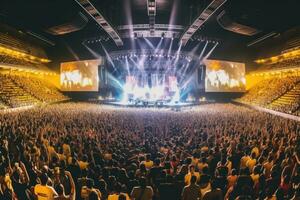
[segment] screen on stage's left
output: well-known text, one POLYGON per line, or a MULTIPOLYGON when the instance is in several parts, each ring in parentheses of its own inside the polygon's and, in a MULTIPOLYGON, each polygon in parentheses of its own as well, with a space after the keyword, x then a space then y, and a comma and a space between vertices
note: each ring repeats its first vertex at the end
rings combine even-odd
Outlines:
POLYGON ((99 60, 92 60, 78 61, 61 63, 60 83, 62 92, 63 91, 98 91, 99 86, 98 67, 100 64, 101 66, 101 60, 97 59, 99 60))

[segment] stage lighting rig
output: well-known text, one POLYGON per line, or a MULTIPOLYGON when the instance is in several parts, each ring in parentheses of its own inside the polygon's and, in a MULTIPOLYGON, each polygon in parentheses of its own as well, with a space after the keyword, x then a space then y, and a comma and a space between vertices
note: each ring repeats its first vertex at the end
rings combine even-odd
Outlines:
POLYGON ((194 41, 198 41, 202 42, 207 41, 209 43, 220 43, 220 40, 216 38, 209 37, 200 35, 196 35, 192 37, 191 40, 194 41))
POLYGON ((86 39, 81 43, 83 44, 87 44, 100 42, 105 41, 105 42, 109 41, 109 37, 105 36, 99 36, 101 37, 97 37, 86 39))

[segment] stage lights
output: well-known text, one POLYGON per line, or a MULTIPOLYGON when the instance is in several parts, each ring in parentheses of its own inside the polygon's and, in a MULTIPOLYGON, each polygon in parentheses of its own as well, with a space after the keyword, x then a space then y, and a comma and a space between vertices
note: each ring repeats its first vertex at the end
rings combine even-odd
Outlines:
POLYGON ((91 44, 100 42, 105 41, 105 42, 109 41, 109 37, 105 36, 101 36, 99 37, 98 37, 87 39, 82 42, 83 46, 85 44, 91 44))

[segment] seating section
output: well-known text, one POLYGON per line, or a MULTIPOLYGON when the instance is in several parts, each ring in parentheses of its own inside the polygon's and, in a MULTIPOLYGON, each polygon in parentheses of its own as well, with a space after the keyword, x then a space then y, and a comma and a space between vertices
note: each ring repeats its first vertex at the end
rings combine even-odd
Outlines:
POLYGON ((47 68, 44 64, 40 63, 36 63, 31 61, 27 61, 23 59, 19 59, 8 55, 0 54, 0 63, 7 64, 15 66, 29 67, 33 68, 32 67, 39 69, 47 69, 47 68))
POLYGON ((46 103, 61 101, 68 99, 62 94, 61 94, 57 88, 49 83, 41 79, 32 77, 32 76, 28 77, 20 75, 0 74, 0 105, 0 109, 7 108, 14 108, 24 106, 34 105, 45 102, 46 103))
POLYGON ((272 103, 272 102, 280 97, 295 87, 296 84, 300 81, 300 77, 296 76, 294 77, 285 77, 281 78, 275 77, 270 79, 266 79, 262 81, 257 84, 246 93, 241 99, 243 101, 252 104, 262 106, 266 106, 272 103))
POLYGON ((7 45, 16 49, 21 50, 27 52, 24 50, 28 48, 27 47, 23 42, 19 40, 14 37, 10 36, 11 35, 5 34, 0 32, 0 44, 7 45))
POLYGON ((3 103, 0 99, 0 110, 6 109, 7 107, 4 102, 3 103))
POLYGON ((32 78, 32 76, 11 75, 10 78, 21 88, 29 94, 39 100, 39 101, 48 103, 53 102, 61 101, 66 99, 66 97, 54 86, 48 82, 44 80, 37 78, 32 78))
POLYGON ((295 115, 299 115, 300 114, 299 110, 300 106, 300 76, 290 76, 288 77, 276 77, 262 80, 253 87, 241 98, 239 100, 245 103, 260 106, 274 110, 295 115))
POLYGON ((274 63, 263 65, 261 68, 260 66, 260 70, 265 70, 280 69, 291 68, 300 66, 300 57, 296 56, 298 57, 296 57, 289 59, 274 63))
POLYGON ((7 105, 13 108, 19 107, 22 106, 34 105, 40 102, 40 101, 29 94, 19 87, 10 79, 8 75, 0 75, 1 82, 0 83, 0 88, 1 100, 7 105))
MULTIPOLYGON (((6 33, 0 32, 0 45, 6 46, 7 47, 12 48, 15 50, 25 53, 40 57, 46 57, 46 54, 44 50, 38 46, 34 45, 31 43, 25 41, 24 38, 17 38, 17 37, 6 33)), ((0 26, 0 30, 1 32, 1 28, 0 26)))
POLYGON ((279 111, 284 112, 291 113, 291 114, 295 112, 299 109, 300 95, 300 83, 299 83, 295 85, 294 88, 289 91, 271 103, 268 107, 268 108, 279 111))
POLYGON ((10 34, 4 31, 7 27, 2 28, 0 24, 0 64, 10 65, 10 66, 34 69, 44 70, 48 70, 47 66, 43 63, 47 62, 47 56, 43 48, 31 42, 28 42, 28 38, 24 35, 14 34, 10 34))

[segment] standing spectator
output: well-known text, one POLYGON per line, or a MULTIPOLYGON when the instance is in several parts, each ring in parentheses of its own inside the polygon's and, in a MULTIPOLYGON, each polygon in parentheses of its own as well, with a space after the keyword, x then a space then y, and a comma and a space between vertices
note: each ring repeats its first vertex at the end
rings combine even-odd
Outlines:
POLYGON ((131 196, 133 200, 152 200, 153 194, 154 196, 153 190, 151 186, 147 186, 146 182, 146 178, 142 177, 141 177, 139 181, 139 186, 133 188, 133 190, 131 192, 131 196))
POLYGON ((39 184, 35 185, 34 189, 34 193, 36 196, 38 200, 53 200, 58 197, 58 195, 54 188, 48 185, 47 184, 49 179, 47 174, 45 173, 43 173, 40 178, 41 184, 39 184))
POLYGON ((202 199, 203 200, 222 200, 223 198, 222 192, 218 187, 217 189, 217 185, 215 181, 213 180, 211 184, 211 190, 205 193, 202 199))
POLYGON ((184 188, 182 192, 182 200, 197 200, 201 198, 200 186, 196 184, 197 178, 195 175, 192 175, 190 180, 190 184, 184 187, 184 188))

